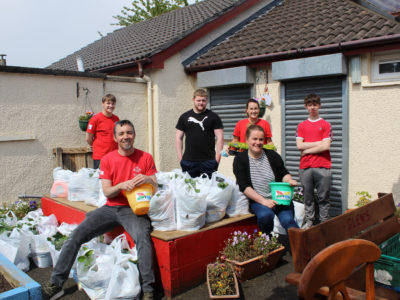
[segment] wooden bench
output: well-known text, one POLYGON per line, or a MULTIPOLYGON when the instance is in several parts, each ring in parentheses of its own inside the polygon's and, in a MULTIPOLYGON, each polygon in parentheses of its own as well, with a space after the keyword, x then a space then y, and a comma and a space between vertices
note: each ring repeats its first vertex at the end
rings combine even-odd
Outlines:
MULTIPOLYGON (((315 255, 328 246, 341 241, 352 238, 357 238, 371 241, 378 245, 391 237, 400 231, 400 224, 394 214, 396 209, 394 203, 392 194, 379 194, 378 199, 362 207, 353 210, 305 230, 296 228, 289 229, 289 239, 293 256, 294 272, 287 275, 286 280, 289 284, 298 285, 302 272, 308 263, 315 255)), ((350 276, 345 285, 349 287, 349 294, 352 299, 365 299, 362 292, 365 288, 364 270, 361 267, 350 276)), ((377 286, 376 291, 376 295, 389 299, 399 299, 400 295, 391 290, 377 286)), ((319 292, 323 295, 328 295, 327 289, 321 289, 319 292)))

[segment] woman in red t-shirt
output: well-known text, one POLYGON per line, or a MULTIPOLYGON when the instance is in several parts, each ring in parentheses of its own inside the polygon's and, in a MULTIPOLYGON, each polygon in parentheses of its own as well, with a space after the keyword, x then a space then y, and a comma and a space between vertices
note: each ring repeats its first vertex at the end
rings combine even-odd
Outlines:
POLYGON ((260 107, 258 101, 254 99, 248 99, 246 106, 246 114, 248 118, 240 120, 237 123, 234 130, 233 135, 232 143, 238 142, 243 143, 247 142, 245 137, 247 129, 250 125, 259 125, 264 129, 265 133, 265 137, 264 144, 272 144, 272 135, 269 123, 265 120, 259 118, 260 107))

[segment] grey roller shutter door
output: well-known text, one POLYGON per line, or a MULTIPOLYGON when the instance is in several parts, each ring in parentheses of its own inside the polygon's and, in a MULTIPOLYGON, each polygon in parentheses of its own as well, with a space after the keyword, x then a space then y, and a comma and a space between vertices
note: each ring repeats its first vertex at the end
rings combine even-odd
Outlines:
POLYGON ((246 118, 245 109, 247 100, 251 97, 251 88, 250 84, 245 86, 234 86, 219 88, 213 88, 209 89, 210 109, 219 115, 223 123, 224 127, 224 139, 231 140, 233 136, 233 131, 238 120, 246 118))
POLYGON ((333 134, 333 141, 330 149, 332 161, 332 179, 330 196, 331 206, 330 215, 335 216, 342 213, 342 203, 347 203, 347 201, 343 201, 345 187, 344 186, 347 172, 344 170, 348 167, 344 163, 344 129, 343 81, 342 77, 336 78, 332 78, 312 79, 286 82, 284 88, 284 101, 283 105, 284 123, 283 157, 287 168, 294 177, 299 180, 298 174, 299 166, 300 154, 296 146, 296 140, 295 136, 297 127, 300 122, 307 119, 308 114, 304 106, 304 98, 307 94, 314 93, 320 95, 322 106, 320 112, 320 116, 331 123, 333 134))

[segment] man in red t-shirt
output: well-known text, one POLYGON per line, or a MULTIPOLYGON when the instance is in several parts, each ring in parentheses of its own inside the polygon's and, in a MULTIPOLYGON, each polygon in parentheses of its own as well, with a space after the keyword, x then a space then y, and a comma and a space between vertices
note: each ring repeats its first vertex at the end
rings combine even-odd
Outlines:
POLYGON ((45 293, 53 299, 59 299, 64 293, 62 286, 67 279, 79 249, 82 244, 97 236, 112 230, 115 226, 122 225, 135 242, 138 254, 138 266, 142 281, 143 299, 153 300, 153 286, 155 281, 152 260, 153 256, 151 238, 151 223, 148 215, 135 215, 129 206, 126 198, 120 192, 124 190, 129 191, 143 184, 150 184, 157 190, 157 183, 155 175, 157 171, 151 155, 134 147, 135 132, 133 124, 126 119, 115 123, 114 137, 119 149, 106 154, 102 159, 100 173, 104 193, 107 198, 107 204, 86 214, 86 219, 72 232, 62 249, 58 261, 51 274, 50 282, 44 286, 45 293))
POLYGON ((302 228, 306 229, 314 225, 315 216, 314 188, 316 188, 318 196, 319 217, 320 223, 329 219, 329 197, 331 181, 331 164, 330 147, 332 139, 332 132, 330 123, 319 117, 319 110, 321 106, 320 97, 314 94, 310 94, 305 97, 304 103, 309 115, 308 119, 299 124, 297 129, 296 138, 297 147, 301 154, 299 176, 304 189, 305 215, 302 228))
POLYGON ((119 120, 118 116, 114 115, 113 112, 115 109, 116 104, 116 100, 115 96, 111 94, 106 94, 102 99, 102 111, 94 115, 90 120, 88 124, 86 135, 86 139, 87 143, 93 147, 93 156, 92 154, 94 169, 99 168, 101 158, 106 154, 118 148, 117 144, 114 140, 113 135, 114 124, 119 120))

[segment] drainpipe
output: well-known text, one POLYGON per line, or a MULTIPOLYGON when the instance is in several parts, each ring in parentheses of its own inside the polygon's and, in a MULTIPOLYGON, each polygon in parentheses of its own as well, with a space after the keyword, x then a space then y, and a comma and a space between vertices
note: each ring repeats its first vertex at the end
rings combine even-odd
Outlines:
POLYGON ((153 105, 152 86, 152 82, 150 77, 146 75, 143 74, 142 77, 147 83, 147 101, 148 117, 148 121, 149 141, 149 146, 148 144, 149 149, 149 153, 154 157, 154 141, 153 116, 153 105))

